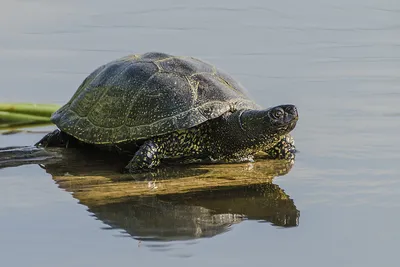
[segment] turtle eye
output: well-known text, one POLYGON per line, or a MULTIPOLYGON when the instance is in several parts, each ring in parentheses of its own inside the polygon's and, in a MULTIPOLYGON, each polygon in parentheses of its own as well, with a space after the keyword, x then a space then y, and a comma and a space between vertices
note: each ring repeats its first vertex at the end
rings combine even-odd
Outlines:
POLYGON ((278 119, 282 117, 283 117, 284 113, 284 111, 280 108, 275 108, 277 109, 273 110, 272 115, 273 118, 278 119))

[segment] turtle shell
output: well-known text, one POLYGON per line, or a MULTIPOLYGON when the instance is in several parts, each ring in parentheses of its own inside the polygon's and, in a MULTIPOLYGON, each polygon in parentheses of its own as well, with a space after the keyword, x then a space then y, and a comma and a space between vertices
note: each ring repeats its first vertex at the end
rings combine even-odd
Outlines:
POLYGON ((76 92, 68 102, 52 115, 51 120, 63 131, 84 142, 95 144, 109 144, 144 139, 196 126, 204 122, 218 117, 228 111, 234 111, 240 109, 259 109, 259 106, 248 98, 243 87, 230 76, 213 66, 196 58, 188 57, 174 56, 162 53, 148 53, 141 55, 130 55, 108 63, 96 69, 85 79, 76 92))

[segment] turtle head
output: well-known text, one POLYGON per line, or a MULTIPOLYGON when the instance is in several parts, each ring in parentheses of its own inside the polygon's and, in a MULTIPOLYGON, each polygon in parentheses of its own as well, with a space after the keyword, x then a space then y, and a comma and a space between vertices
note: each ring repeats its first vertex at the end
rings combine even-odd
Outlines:
POLYGON ((240 126, 242 130, 246 131, 249 136, 258 137, 258 136, 265 137, 268 139, 271 137, 284 135, 288 133, 294 129, 298 120, 298 115, 297 108, 293 105, 279 105, 268 109, 260 110, 245 110, 240 114, 239 119, 240 126))

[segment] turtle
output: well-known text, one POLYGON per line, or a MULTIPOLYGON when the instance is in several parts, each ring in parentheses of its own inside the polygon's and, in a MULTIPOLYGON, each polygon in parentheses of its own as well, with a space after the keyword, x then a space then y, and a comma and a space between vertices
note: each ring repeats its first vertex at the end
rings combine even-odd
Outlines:
POLYGON ((273 159, 292 158, 295 151, 294 140, 290 134, 295 127, 298 120, 298 111, 294 104, 283 104, 267 108, 263 108, 250 99, 245 88, 229 74, 203 60, 189 56, 180 56, 159 52, 148 52, 143 54, 131 54, 111 61, 97 68, 85 78, 69 101, 51 115, 51 120, 58 128, 35 143, 36 147, 61 146, 67 147, 72 144, 88 144, 93 146, 131 153, 130 161, 124 164, 126 171, 132 173, 154 169, 167 159, 179 159, 183 162, 204 161, 231 163, 235 162, 254 161, 254 154, 264 151, 273 159))

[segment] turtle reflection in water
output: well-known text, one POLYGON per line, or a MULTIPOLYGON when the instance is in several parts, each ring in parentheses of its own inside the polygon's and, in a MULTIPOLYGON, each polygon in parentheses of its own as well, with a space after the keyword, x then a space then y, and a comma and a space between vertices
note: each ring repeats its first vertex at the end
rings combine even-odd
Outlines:
POLYGON ((41 139, 36 145, 41 146, 93 145, 97 147, 130 153, 132 157, 126 168, 132 173, 153 168, 159 165, 163 159, 173 158, 188 159, 187 161, 209 160, 223 162, 239 162, 253 160, 253 155, 260 151, 264 151, 272 158, 292 158, 295 150, 293 140, 289 134, 294 129, 298 119, 297 108, 293 105, 281 105, 264 109, 248 98, 243 87, 229 75, 209 64, 193 57, 174 56, 168 54, 152 52, 141 55, 130 55, 108 63, 94 70, 83 82, 69 101, 51 116, 51 120, 59 128, 41 139))
POLYGON ((129 236, 142 240, 164 241, 193 239, 216 236, 229 230, 232 225, 240 223, 245 220, 252 220, 282 227, 295 227, 299 225, 300 212, 297 208, 292 198, 279 186, 271 183, 275 177, 287 174, 294 164, 283 160, 272 161, 262 160, 249 164, 233 164, 228 166, 221 164, 197 164, 193 166, 163 166, 157 169, 168 168, 168 174, 175 173, 175 177, 166 178, 164 174, 151 181, 136 181, 131 174, 122 174, 115 172, 118 168, 109 160, 97 158, 96 160, 85 161, 76 153, 66 152, 65 160, 45 165, 45 169, 53 178, 60 188, 70 193, 95 216, 113 229, 122 229, 129 236), (247 169, 248 165, 252 165, 252 169, 247 169))
POLYGON ((277 185, 270 183, 214 191, 211 195, 208 191, 187 194, 182 194, 159 196, 138 197, 122 202, 96 205, 96 201, 88 205, 89 211, 94 213, 96 217, 114 229, 123 229, 129 235, 141 240, 165 241, 194 239, 215 236, 229 230, 231 226, 246 220, 253 220, 270 223, 275 226, 288 228, 298 226, 300 214, 291 198, 277 185))

